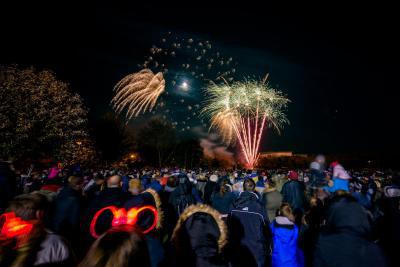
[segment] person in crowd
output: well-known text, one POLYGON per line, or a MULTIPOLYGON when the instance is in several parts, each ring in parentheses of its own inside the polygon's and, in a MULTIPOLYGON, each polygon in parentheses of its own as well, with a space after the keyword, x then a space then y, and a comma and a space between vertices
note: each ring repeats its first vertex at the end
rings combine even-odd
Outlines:
POLYGON ((54 178, 52 179, 45 179, 44 185, 42 186, 38 192, 39 192, 47 198, 50 203, 53 203, 58 193, 61 188, 61 183, 58 178, 54 178))
POLYGON ((344 191, 338 190, 333 198, 330 202, 326 215, 326 225, 321 231, 319 238, 316 245, 314 260, 314 267, 335 266, 372 266, 386 266, 386 261, 379 247, 374 243, 368 240, 368 236, 371 230, 371 226, 367 214, 361 205, 355 201, 353 197, 344 191))
POLYGON ((44 225, 44 219, 47 214, 49 204, 46 197, 38 193, 18 195, 10 203, 7 212, 11 213, 19 219, 19 223, 31 224, 32 228, 28 232, 19 234, 8 239, 0 238, 0 266, 11 266, 15 267, 26 266, 73 266, 73 258, 69 248, 61 237, 47 230, 44 225))
POLYGON ((324 208, 323 203, 319 198, 313 197, 310 199, 309 210, 305 214, 303 218, 302 224, 300 230, 299 243, 301 248, 304 253, 305 262, 305 266, 312 267, 314 258, 315 245, 317 242, 320 230, 320 227, 323 223, 324 208))
POLYGON ((93 200, 96 196, 97 197, 104 186, 105 182, 105 178, 104 177, 101 173, 97 173, 92 180, 88 181, 90 182, 85 186, 84 191, 85 196, 86 194, 87 199, 89 202, 93 200))
POLYGON ((233 203, 230 211, 230 215, 228 219, 230 238, 230 255, 233 266, 264 266, 267 260, 267 250, 270 236, 269 227, 269 221, 259 196, 255 191, 255 182, 251 179, 246 179, 243 184, 243 191, 233 203))
POLYGON ((398 252, 398 246, 400 243, 400 233, 399 229, 400 221, 400 175, 396 173, 393 179, 393 184, 389 186, 384 186, 384 194, 382 206, 382 210, 383 214, 382 223, 380 231, 380 237, 379 239, 385 252, 388 257, 390 266, 400 266, 400 258, 398 252))
POLYGON ((79 243, 79 235, 76 235, 79 229, 79 226, 81 214, 82 192, 82 178, 77 176, 70 176, 68 179, 68 184, 62 188, 55 199, 54 203, 54 207, 52 225, 52 230, 70 240, 74 244, 79 243))
POLYGON ((296 218, 296 222, 299 223, 299 219, 301 222, 301 217, 305 207, 306 202, 305 189, 304 183, 298 181, 298 173, 294 171, 290 171, 288 174, 288 181, 283 185, 281 193, 283 197, 283 202, 289 203, 295 214, 296 218))
POLYGON ((228 179, 222 179, 219 184, 219 191, 214 193, 211 198, 212 207, 222 214, 225 215, 229 214, 230 208, 235 198, 234 194, 231 192, 232 188, 230 184, 228 179))
POLYGON ((95 198, 93 200, 92 206, 95 210, 96 211, 106 206, 110 206, 112 205, 120 207, 120 206, 124 204, 125 200, 126 200, 127 194, 122 191, 121 186, 121 176, 117 175, 111 175, 106 181, 106 188, 103 189, 105 190, 100 191, 99 195, 95 198))
POLYGON ((219 191, 217 190, 218 186, 218 176, 217 174, 213 174, 211 175, 210 175, 209 179, 206 184, 204 190, 204 203, 210 205, 211 203, 211 197, 214 192, 219 191))
POLYGON ((325 157, 322 155, 317 155, 314 160, 310 165, 310 183, 311 193, 315 196, 319 197, 317 196, 323 195, 322 191, 323 189, 322 188, 327 185, 327 183, 325 171, 325 157))
POLYGON ((219 212, 207 205, 201 204, 197 204, 189 207, 182 213, 174 230, 172 238, 176 253, 175 261, 169 265, 174 266, 191 266, 200 267, 204 266, 211 267, 219 267, 228 266, 228 265, 222 254, 224 246, 227 242, 227 231, 225 223, 222 220, 219 212))
POLYGON ((206 177, 204 173, 202 173, 197 176, 196 190, 197 189, 199 193, 201 198, 204 199, 205 185, 206 187, 207 181, 206 177))
POLYGON ((123 267, 138 266, 151 267, 149 253, 147 247, 142 235, 131 226, 127 225, 122 225, 117 227, 113 227, 97 239, 93 244, 87 254, 78 267, 110 267, 119 266, 123 267))
POLYGON ((265 184, 267 184, 262 194, 262 201, 264 204, 269 221, 271 222, 275 219, 276 214, 280 207, 282 203, 282 197, 281 193, 277 191, 274 180, 270 180, 265 184))
POLYGON ((330 168, 332 169, 332 179, 333 180, 329 181, 329 186, 324 186, 324 189, 329 192, 332 193, 338 190, 342 190, 348 192, 349 192, 349 181, 351 177, 343 167, 344 166, 340 165, 338 161, 335 161, 330 164, 330 168))
POLYGON ((282 204, 278 211, 278 215, 273 221, 270 225, 272 234, 272 267, 300 267, 304 266, 304 257, 302 252, 299 248, 298 243, 299 231, 298 227, 294 224, 295 218, 292 211, 291 206, 287 203, 282 203, 282 204))
POLYGON ((184 211, 184 209, 193 204, 196 204, 196 199, 193 193, 192 186, 188 178, 185 174, 180 174, 177 176, 178 182, 178 184, 175 190, 171 193, 169 198, 169 202, 173 208, 177 217, 184 211))
POLYGON ((0 212, 1 212, 7 207, 8 201, 12 199, 14 197, 15 193, 16 183, 15 174, 13 170, 12 164, 8 162, 0 160, 0 212))

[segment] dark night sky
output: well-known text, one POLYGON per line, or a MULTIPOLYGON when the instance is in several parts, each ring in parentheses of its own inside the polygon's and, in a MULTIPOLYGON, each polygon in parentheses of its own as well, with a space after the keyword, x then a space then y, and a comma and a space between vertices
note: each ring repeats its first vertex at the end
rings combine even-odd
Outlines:
POLYGON ((394 60, 396 28, 393 14, 386 8, 373 6, 356 8, 324 6, 317 11, 289 11, 285 8, 251 6, 247 7, 209 6, 206 2, 194 8, 187 5, 172 6, 121 4, 110 6, 100 4, 88 7, 70 3, 54 6, 42 5, 29 6, 16 4, 10 7, 1 8, 0 22, 2 26, 0 64, 16 63, 22 66, 31 65, 54 70, 59 78, 70 83, 72 90, 80 92, 91 111, 90 116, 95 120, 111 109, 108 105, 114 84, 127 73, 137 71, 136 64, 141 62, 153 42, 165 31, 207 38, 237 59, 243 72, 259 77, 269 72, 270 82, 285 92, 292 101, 287 112, 291 125, 285 128, 281 136, 271 135, 263 145, 263 149, 283 150, 289 149, 298 152, 322 152, 327 153, 348 152, 385 152, 400 148, 397 135, 398 113, 395 91, 398 87, 394 82, 395 64, 394 60))

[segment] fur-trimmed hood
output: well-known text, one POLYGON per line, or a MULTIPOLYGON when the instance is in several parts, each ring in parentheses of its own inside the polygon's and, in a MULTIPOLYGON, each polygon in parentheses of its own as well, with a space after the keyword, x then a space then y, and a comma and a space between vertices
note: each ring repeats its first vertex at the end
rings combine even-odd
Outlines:
MULTIPOLYGON (((185 230, 191 241, 191 245, 196 247, 195 242, 200 248, 209 245, 211 250, 213 245, 209 243, 209 239, 214 236, 216 239, 216 243, 218 252, 221 252, 227 242, 227 228, 225 222, 220 218, 221 214, 210 206, 202 204, 195 205, 192 205, 185 209, 183 213, 181 214, 173 232, 172 239, 175 245, 181 246, 177 244, 181 242, 182 235, 184 235, 185 230), (199 232, 195 231, 201 226, 204 231, 199 232), (193 231, 193 227, 197 229, 193 231)), ((196 250, 196 248, 192 246, 192 250, 196 250)))
POLYGON ((157 209, 158 215, 158 219, 156 227, 156 229, 160 229, 162 226, 162 224, 164 216, 163 211, 161 207, 161 200, 158 194, 154 189, 149 188, 142 193, 143 194, 147 193, 151 195, 154 201, 155 208, 157 209))

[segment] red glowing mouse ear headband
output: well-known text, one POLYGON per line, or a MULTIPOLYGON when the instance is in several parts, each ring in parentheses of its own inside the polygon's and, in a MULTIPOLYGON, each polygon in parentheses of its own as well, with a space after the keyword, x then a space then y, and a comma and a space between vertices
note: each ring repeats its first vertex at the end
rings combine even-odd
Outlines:
POLYGON ((0 216, 0 223, 1 227, 0 234, 0 239, 1 241, 11 239, 17 237, 27 237, 30 232, 31 232, 33 228, 33 224, 30 222, 25 221, 21 219, 22 218, 16 216, 14 212, 7 212, 9 213, 5 213, 0 216))
POLYGON ((127 211, 123 208, 118 209, 117 207, 113 206, 109 206, 99 210, 95 215, 92 220, 90 226, 90 231, 91 235, 95 238, 99 238, 99 234, 96 231, 96 226, 98 217, 105 211, 108 210, 113 214, 112 225, 113 226, 126 225, 130 225, 135 226, 137 222, 139 214, 145 211, 149 211, 154 215, 154 219, 151 225, 146 229, 141 231, 144 235, 149 232, 155 228, 157 224, 159 219, 157 209, 152 206, 145 206, 134 208, 132 208, 127 211))

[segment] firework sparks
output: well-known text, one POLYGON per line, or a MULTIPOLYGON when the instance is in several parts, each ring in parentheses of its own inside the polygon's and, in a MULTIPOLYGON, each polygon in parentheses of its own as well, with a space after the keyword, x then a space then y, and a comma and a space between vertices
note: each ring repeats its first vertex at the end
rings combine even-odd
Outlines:
POLYGON ((127 110, 126 117, 128 120, 139 115, 141 113, 152 110, 155 105, 158 98, 165 88, 165 81, 161 72, 154 74, 150 69, 144 69, 138 72, 128 75, 125 77, 115 85, 114 90, 116 93, 111 102, 117 113, 121 113, 125 109, 127 110))
POLYGON ((235 82, 230 85, 226 82, 222 84, 211 83, 206 90, 208 97, 206 101, 206 105, 201 112, 207 115, 211 118, 211 127, 216 129, 227 144, 238 142, 241 148, 247 167, 253 168, 258 160, 258 152, 264 128, 268 126, 274 127, 279 131, 282 126, 289 121, 283 111, 289 101, 281 92, 268 86, 265 79, 261 82, 255 81, 235 82))

